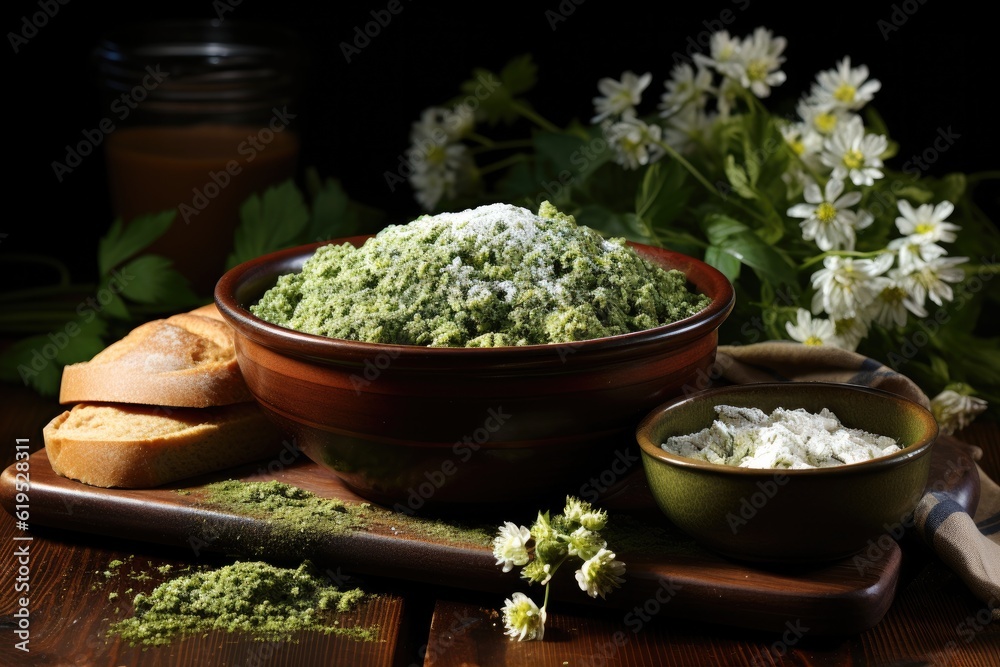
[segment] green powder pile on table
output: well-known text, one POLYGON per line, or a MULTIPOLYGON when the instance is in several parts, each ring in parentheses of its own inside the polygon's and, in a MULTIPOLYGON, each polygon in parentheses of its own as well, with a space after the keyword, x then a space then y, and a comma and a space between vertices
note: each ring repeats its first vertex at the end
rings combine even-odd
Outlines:
POLYGON ((135 615, 113 624, 108 634, 120 637, 132 645, 164 645, 186 635, 202 634, 212 630, 246 633, 261 641, 288 641, 299 631, 315 631, 345 635, 362 640, 371 640, 377 635, 377 628, 343 627, 331 616, 337 612, 351 611, 366 595, 361 589, 342 591, 331 584, 307 562, 296 568, 283 568, 256 561, 240 561, 221 568, 178 577, 162 583, 149 594, 139 594, 134 598, 135 615))
POLYGON ((348 244, 321 246, 297 274, 283 275, 250 310, 260 318, 283 327, 336 338, 368 342, 443 347, 491 347, 573 342, 645 330, 692 316, 710 304, 709 297, 688 291, 683 272, 664 269, 641 256, 621 238, 608 239, 544 202, 537 215, 514 205, 492 204, 464 211, 421 217, 405 225, 389 225, 358 249, 348 244))

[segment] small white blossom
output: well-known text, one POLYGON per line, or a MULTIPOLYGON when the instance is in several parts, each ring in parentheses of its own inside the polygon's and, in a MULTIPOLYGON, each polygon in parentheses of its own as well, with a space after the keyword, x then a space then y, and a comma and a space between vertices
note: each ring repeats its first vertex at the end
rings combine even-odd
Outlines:
POLYGON ((965 273, 958 265, 968 261, 967 257, 947 257, 941 256, 920 264, 909 272, 902 276, 902 284, 913 303, 918 304, 922 307, 926 299, 930 299, 934 303, 939 306, 943 305, 945 301, 951 301, 953 297, 952 283, 957 283, 964 279, 965 273))
POLYGON ((895 223, 901 234, 911 237, 913 241, 921 243, 954 242, 958 236, 954 233, 962 228, 945 220, 954 212, 954 206, 951 202, 943 201, 934 206, 927 204, 921 205, 915 209, 907 200, 899 200, 897 206, 901 216, 896 218, 895 223))
POLYGON ((931 399, 931 409, 938 423, 941 433, 949 435, 968 426, 976 417, 988 408, 988 402, 982 399, 970 395, 972 388, 962 383, 954 383, 931 399))
POLYGON ((889 148, 886 136, 867 133, 860 117, 854 116, 845 123, 840 125, 825 141, 821 158, 824 164, 833 169, 832 177, 842 179, 849 178, 856 186, 873 185, 875 180, 883 177, 881 155, 889 148))
POLYGON ((893 239, 886 245, 889 250, 897 253, 897 265, 901 275, 906 275, 916 270, 921 266, 939 257, 945 256, 947 252, 944 248, 934 243, 926 242, 922 239, 911 236, 906 236, 893 239))
POLYGON ((844 194, 844 182, 836 178, 832 178, 827 181, 823 193, 815 182, 808 182, 804 189, 803 196, 807 203, 794 205, 787 210, 788 216, 805 219, 800 223, 804 240, 814 240, 819 248, 824 251, 837 250, 853 250, 856 238, 855 230, 865 228, 873 222, 873 215, 863 211, 859 213, 848 209, 861 201, 861 192, 855 191, 844 194))
POLYGON ((715 115, 706 112, 705 110, 689 106, 669 118, 663 131, 663 141, 682 154, 691 154, 711 142, 715 126, 715 115))
POLYGON ((660 143, 663 128, 655 124, 650 125, 637 118, 625 116, 622 120, 612 123, 605 128, 605 137, 615 152, 617 162, 628 169, 636 169, 656 161, 665 153, 660 143))
POLYGON ((585 561, 576 572, 575 576, 580 587, 584 591, 591 597, 595 598, 599 595, 603 598, 610 592, 624 582, 625 564, 615 559, 616 554, 603 547, 593 556, 585 561))
POLYGON ((507 573, 515 566, 522 566, 528 563, 529 559, 527 544, 531 537, 530 530, 526 527, 517 525, 508 521, 501 526, 493 542, 493 553, 497 560, 495 564, 503 566, 502 571, 507 573))
POLYGON ((505 634, 518 641, 543 640, 545 627, 546 615, 545 609, 539 609, 535 602, 522 592, 516 592, 506 600, 502 611, 504 624, 506 629, 505 634))
POLYGON ((827 109, 814 105, 807 100, 803 100, 798 103, 796 110, 800 118, 807 128, 817 133, 824 138, 832 136, 836 130, 852 119, 858 117, 856 114, 839 109, 827 109))
POLYGON ((665 117, 674 114, 682 108, 690 105, 703 109, 707 101, 707 94, 713 91, 712 84, 712 74, 710 70, 700 66, 696 69, 688 63, 680 63, 673 68, 670 78, 665 82, 666 92, 662 94, 660 104, 661 116, 665 117))
POLYGON ((786 75, 779 69, 786 59, 781 55, 788 41, 782 37, 774 37, 770 30, 760 27, 742 41, 738 57, 741 67, 739 79, 742 85, 750 90, 759 98, 769 97, 772 87, 785 83, 786 75))
POLYGON ((927 317, 927 312, 923 306, 912 301, 909 296, 899 277, 899 271, 894 269, 888 275, 875 277, 873 285, 876 295, 869 309, 869 317, 876 323, 887 328, 894 326, 901 327, 905 326, 908 319, 908 313, 912 312, 916 317, 927 317))
POLYGON ((793 326, 791 321, 785 323, 786 330, 792 339, 809 346, 833 345, 836 337, 836 333, 834 323, 828 319, 814 318, 807 309, 798 308, 796 322, 793 326))
POLYGON ((696 64, 714 69, 725 77, 739 81, 743 68, 740 59, 743 46, 741 39, 732 37, 727 30, 715 31, 711 36, 709 46, 709 56, 699 53, 694 54, 693 58, 696 64))
POLYGON ((813 104, 826 109, 836 109, 857 110, 872 100, 874 95, 881 87, 881 83, 875 79, 869 80, 869 69, 863 65, 851 69, 850 57, 846 57, 838 63, 836 68, 818 73, 810 98, 813 104))
POLYGON ((835 336, 833 344, 837 347, 851 351, 855 351, 863 339, 867 337, 870 326, 868 321, 861 317, 850 317, 852 318, 839 319, 834 322, 835 336))
POLYGON ((813 297, 812 306, 813 315, 824 311, 833 319, 843 319, 863 316, 865 311, 875 299, 877 283, 872 279, 887 272, 895 257, 887 252, 875 259, 856 259, 849 257, 829 256, 824 259, 824 268, 812 274, 811 281, 816 291, 813 297))
POLYGON ((593 98, 596 114, 590 122, 596 123, 615 115, 634 115, 636 106, 640 103, 642 93, 652 80, 652 74, 648 72, 640 76, 630 71, 625 71, 620 81, 607 77, 600 79, 598 83, 598 89, 601 95, 593 98))

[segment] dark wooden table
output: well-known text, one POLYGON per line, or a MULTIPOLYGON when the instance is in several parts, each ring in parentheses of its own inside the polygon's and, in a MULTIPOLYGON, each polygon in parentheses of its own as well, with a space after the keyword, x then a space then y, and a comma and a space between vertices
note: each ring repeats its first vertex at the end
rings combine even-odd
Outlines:
MULTIPOLYGON (((393 578, 359 577, 365 589, 381 595, 352 612, 345 621, 380 627, 379 641, 370 642, 303 632, 292 642, 258 642, 246 637, 215 632, 144 650, 105 636, 109 622, 127 613, 130 594, 151 590, 171 575, 158 569, 167 564, 174 570, 223 558, 147 543, 32 525, 27 533, 17 529, 13 516, 0 511, 0 540, 3 566, 0 581, 0 665, 143 665, 295 665, 478 666, 507 665, 655 666, 662 665, 873 665, 887 667, 926 665, 995 667, 1000 664, 1000 622, 990 622, 989 607, 971 595, 956 575, 920 544, 907 544, 895 600, 880 623, 862 633, 843 637, 812 637, 791 619, 786 633, 771 634, 688 620, 676 615, 652 616, 637 633, 624 625, 621 610, 551 603, 545 642, 513 642, 504 637, 497 596, 454 588, 423 585, 393 578), (20 608, 28 609, 29 653, 16 649, 23 620, 13 615, 20 608), (101 574, 114 559, 125 563, 114 580, 101 574), (30 558, 23 568, 15 550, 29 543, 30 558), (18 599, 28 595, 26 608, 18 599)), ((0 386, 0 427, 4 468, 13 462, 17 439, 26 440, 32 452, 42 447, 41 427, 63 408, 21 387, 0 386)), ((958 436, 983 451, 981 466, 992 477, 1000 480, 1000 424, 980 420, 958 436)))

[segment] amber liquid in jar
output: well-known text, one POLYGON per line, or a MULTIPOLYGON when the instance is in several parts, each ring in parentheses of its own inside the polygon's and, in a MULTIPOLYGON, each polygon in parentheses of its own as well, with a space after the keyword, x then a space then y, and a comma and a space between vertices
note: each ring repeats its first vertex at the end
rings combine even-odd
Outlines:
POLYGON ((129 224, 145 214, 176 209, 174 224, 147 250, 169 257, 176 268, 188 278, 197 293, 210 295, 215 283, 224 271, 240 219, 240 208, 249 197, 295 176, 299 151, 299 139, 290 129, 276 132, 253 125, 206 125, 123 127, 110 134, 105 147, 112 207, 129 224))

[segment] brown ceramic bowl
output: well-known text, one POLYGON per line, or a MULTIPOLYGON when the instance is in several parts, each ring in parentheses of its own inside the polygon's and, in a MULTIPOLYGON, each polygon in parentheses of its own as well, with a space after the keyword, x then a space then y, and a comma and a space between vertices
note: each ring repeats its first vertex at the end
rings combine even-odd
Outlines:
MULTIPOLYGON (((474 349, 363 343, 298 332, 263 321, 247 311, 281 275, 300 271, 304 262, 327 241, 280 251, 234 266, 216 283, 215 300, 224 318, 234 327, 237 360, 252 394, 309 458, 333 472, 354 492, 377 503, 414 513, 427 507, 450 508, 551 497, 564 499, 567 492, 577 492, 593 472, 605 470, 613 463, 617 448, 635 447, 634 426, 651 408, 678 394, 715 360, 719 327, 734 307, 734 289, 724 274, 696 259, 666 250, 637 245, 636 250, 662 266, 684 271, 694 289, 711 297, 713 302, 698 315, 650 330, 570 344, 474 349)), ((332 240, 361 245, 368 237, 332 240)))
POLYGON ((750 561, 792 563, 831 560, 849 556, 885 534, 909 525, 910 513, 925 490, 931 464, 931 448, 938 434, 937 422, 927 409, 898 395, 857 385, 819 382, 790 382, 741 385, 717 388, 674 399, 656 408, 639 424, 636 433, 650 490, 665 516, 704 545, 730 557, 750 561), (754 469, 715 464, 669 453, 660 446, 668 437, 699 432, 714 421, 716 404, 759 408, 768 414, 777 407, 818 412, 826 406, 845 426, 895 438, 901 447, 899 452, 860 463, 813 469, 754 469))

